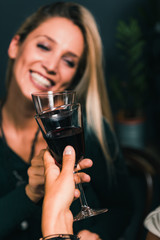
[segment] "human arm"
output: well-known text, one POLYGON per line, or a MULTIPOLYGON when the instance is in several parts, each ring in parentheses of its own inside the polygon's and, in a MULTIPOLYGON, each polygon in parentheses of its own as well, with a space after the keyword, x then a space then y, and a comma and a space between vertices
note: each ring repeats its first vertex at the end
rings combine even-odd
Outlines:
POLYGON ((75 152, 72 146, 67 146, 64 151, 63 156, 63 161, 61 173, 60 171, 51 155, 47 152, 45 152, 44 157, 45 179, 45 194, 43 203, 42 220, 42 230, 43 236, 46 236, 56 234, 73 234, 73 216, 70 210, 70 206, 76 194, 75 191, 79 191, 75 187, 75 176, 73 172, 74 171, 75 157, 75 152))
POLYGON ((47 236, 53 234, 73 234, 72 223, 73 225, 73 216, 69 208, 72 201, 73 201, 75 189, 74 174, 73 174, 75 158, 75 153, 72 147, 69 146, 65 148, 63 158, 63 163, 61 173, 59 168, 56 165, 54 160, 50 154, 47 151, 44 156, 45 176, 45 194, 43 203, 42 220, 42 230, 43 236, 47 236))

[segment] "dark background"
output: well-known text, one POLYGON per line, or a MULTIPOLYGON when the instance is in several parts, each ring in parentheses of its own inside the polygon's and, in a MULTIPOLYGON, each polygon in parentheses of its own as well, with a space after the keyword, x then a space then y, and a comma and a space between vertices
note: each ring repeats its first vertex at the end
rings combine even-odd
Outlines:
MULTIPOLYGON (((77 0, 77 2, 87 7, 94 15, 98 23, 104 47, 105 65, 106 81, 107 87, 113 73, 119 71, 119 67, 117 63, 117 52, 115 44, 116 39, 115 39, 117 23, 119 19, 126 20, 132 16, 137 18, 142 26, 144 35, 147 40, 147 44, 146 55, 149 60, 150 68, 149 76, 150 80, 150 100, 148 104, 149 119, 148 137, 151 141, 155 141, 159 140, 159 132, 160 134, 159 125, 160 99, 159 95, 160 89, 160 75, 159 71, 160 61, 160 37, 159 35, 160 31, 159 18, 156 11, 158 0, 151 0, 152 4, 155 3, 155 9, 149 5, 150 0, 98 0, 77 0), (155 26, 159 26, 156 29, 155 26)), ((0 31, 1 35, 0 40, 0 98, 5 94, 4 82, 7 59, 7 49, 10 41, 15 32, 26 17, 33 12, 40 6, 49 3, 56 2, 53 0, 29 0, 25 1, 19 0, 4 0, 0 2, 0 31)))

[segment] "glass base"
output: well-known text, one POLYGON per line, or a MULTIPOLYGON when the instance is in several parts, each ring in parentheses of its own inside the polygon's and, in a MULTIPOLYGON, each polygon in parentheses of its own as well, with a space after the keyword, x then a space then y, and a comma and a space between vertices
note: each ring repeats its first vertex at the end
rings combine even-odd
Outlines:
POLYGON ((74 221, 77 221, 88 218, 89 217, 95 216, 106 212, 109 210, 107 209, 100 209, 96 210, 92 209, 88 206, 83 206, 80 212, 74 217, 74 221))

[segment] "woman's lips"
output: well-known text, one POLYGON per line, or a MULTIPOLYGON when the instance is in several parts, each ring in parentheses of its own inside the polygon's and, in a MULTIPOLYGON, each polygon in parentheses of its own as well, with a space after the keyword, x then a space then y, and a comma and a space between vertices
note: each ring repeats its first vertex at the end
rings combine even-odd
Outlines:
POLYGON ((55 83, 51 80, 47 78, 36 72, 30 71, 32 79, 34 82, 42 87, 49 88, 55 85, 55 83))

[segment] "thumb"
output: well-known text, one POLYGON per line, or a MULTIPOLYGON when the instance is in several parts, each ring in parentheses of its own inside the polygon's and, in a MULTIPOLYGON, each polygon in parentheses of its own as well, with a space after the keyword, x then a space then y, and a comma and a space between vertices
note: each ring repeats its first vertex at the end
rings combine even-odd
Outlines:
POLYGON ((75 165, 75 160, 76 156, 74 148, 71 146, 66 146, 63 153, 62 169, 62 171, 65 171, 65 173, 73 173, 73 172, 75 165))

